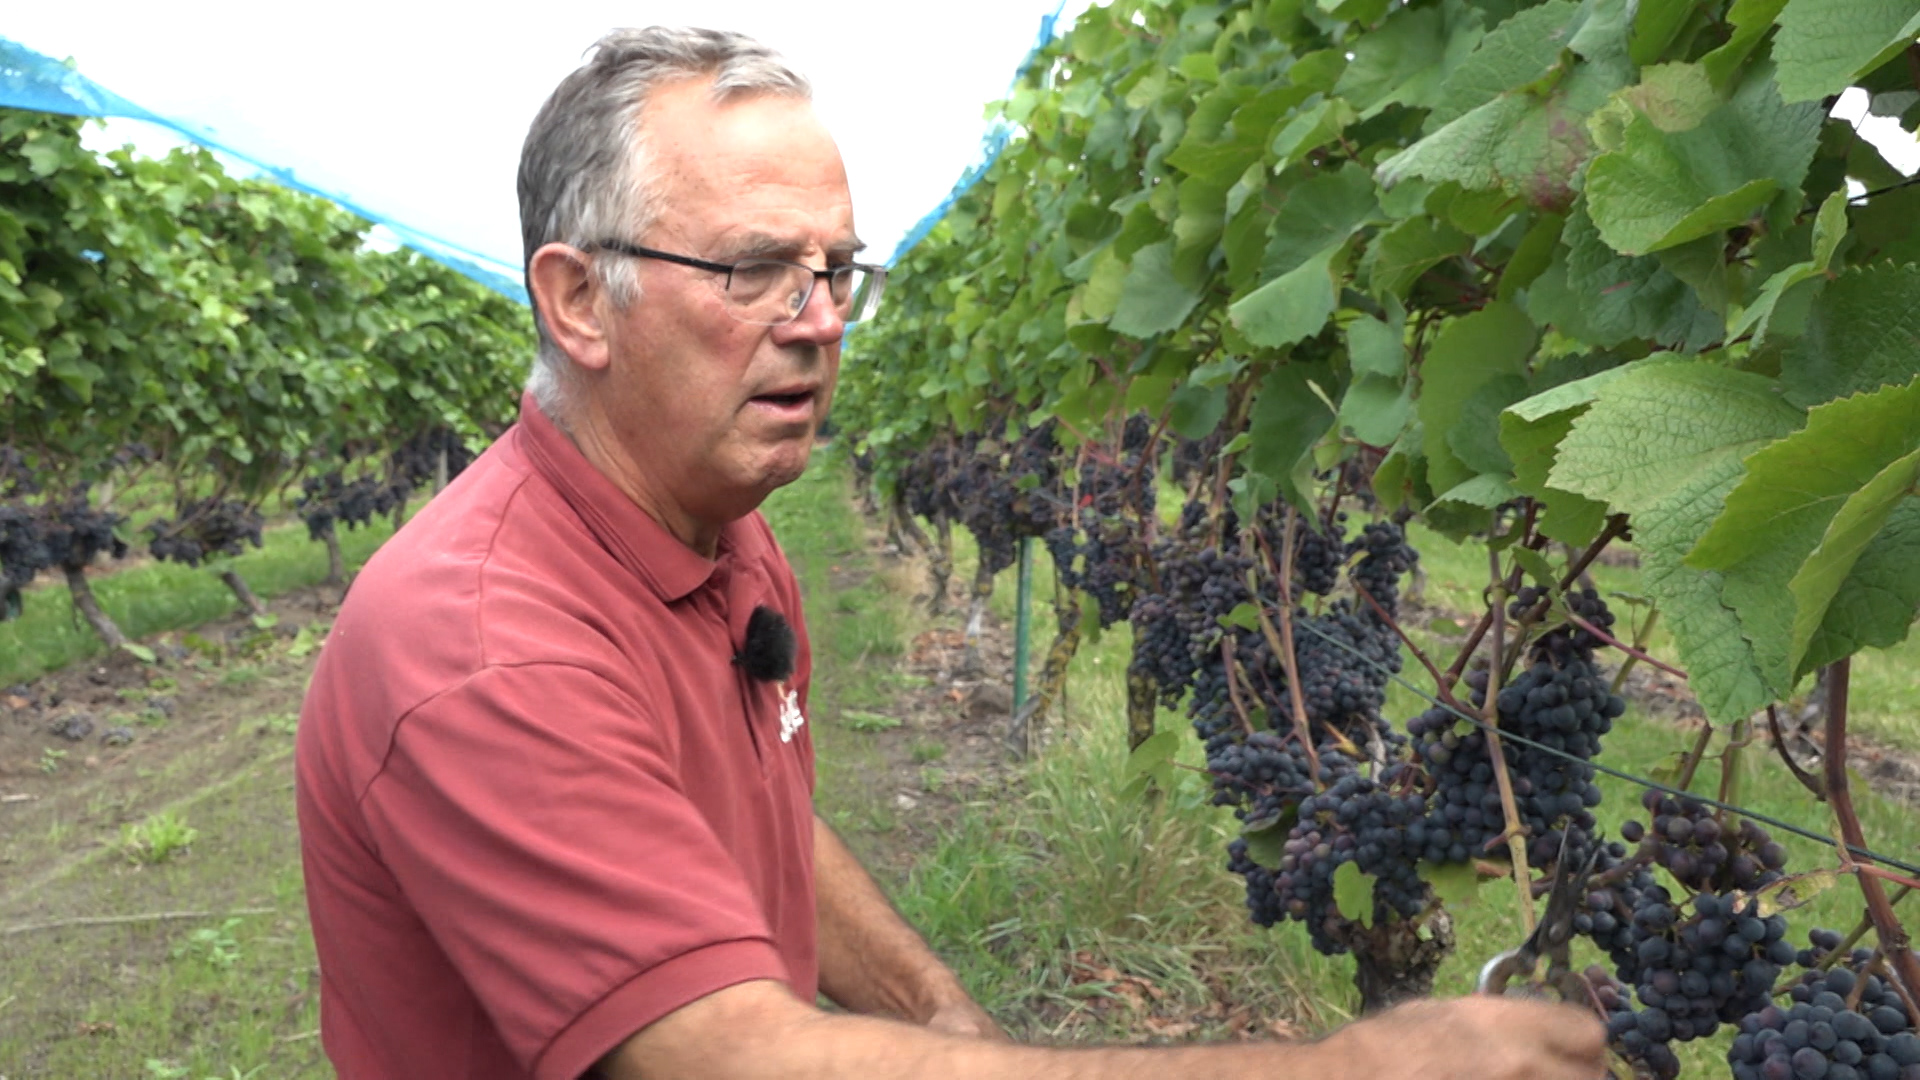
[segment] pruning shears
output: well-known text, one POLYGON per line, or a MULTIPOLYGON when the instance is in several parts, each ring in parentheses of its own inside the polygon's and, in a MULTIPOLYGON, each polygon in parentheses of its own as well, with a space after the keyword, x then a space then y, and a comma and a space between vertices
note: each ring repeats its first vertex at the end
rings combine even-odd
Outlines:
POLYGON ((1523 988, 1512 992, 1527 996, 1540 996, 1550 987, 1565 1002, 1584 1003, 1592 996, 1585 978, 1571 966, 1570 947, 1574 931, 1573 920, 1585 898, 1588 880, 1600 854, 1597 844, 1578 867, 1570 866, 1564 852, 1556 865, 1544 913, 1523 944, 1494 956, 1481 969, 1476 992, 1496 996, 1509 994, 1509 984, 1516 979, 1524 980, 1523 988), (1534 974, 1543 956, 1549 962, 1544 980, 1535 981, 1534 974))

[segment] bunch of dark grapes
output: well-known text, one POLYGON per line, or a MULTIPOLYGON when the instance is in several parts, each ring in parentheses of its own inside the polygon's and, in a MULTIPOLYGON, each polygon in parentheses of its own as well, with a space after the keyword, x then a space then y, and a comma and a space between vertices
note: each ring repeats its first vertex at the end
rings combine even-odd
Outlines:
POLYGON ((1355 587, 1362 590, 1390 614, 1398 614, 1399 581, 1418 562, 1418 553, 1406 542, 1403 527, 1393 522, 1374 522, 1365 526, 1360 535, 1347 543, 1346 558, 1353 566, 1351 574, 1355 587))
MULTIPOLYGON (((1590 657, 1595 650, 1606 645, 1606 641, 1583 627, 1569 620, 1545 633, 1536 641, 1534 647, 1538 654, 1553 656, 1557 660, 1580 656, 1590 657)), ((1610 632, 1616 618, 1594 589, 1566 592, 1563 602, 1571 613, 1600 630, 1610 632)), ((1529 585, 1517 590, 1508 607, 1509 618, 1519 619, 1537 605, 1543 594, 1538 587, 1529 585)))
POLYGON ((1257 731, 1240 741, 1229 742, 1207 759, 1214 791, 1213 804, 1234 807, 1237 819, 1257 825, 1274 823, 1314 790, 1310 763, 1299 747, 1273 731, 1257 731))
POLYGON ((1178 438, 1174 443, 1169 465, 1170 475, 1175 483, 1187 489, 1201 475, 1211 476, 1226 441, 1225 428, 1220 428, 1204 438, 1197 440, 1178 438))
MULTIPOLYGON (((1591 660, 1576 657, 1557 667, 1550 659, 1537 660, 1501 691, 1497 700, 1499 731, 1528 741, 1503 740, 1502 747, 1519 815, 1529 831, 1529 859, 1542 866, 1558 857, 1563 839, 1582 850, 1590 842, 1595 823, 1591 812, 1601 797, 1590 761, 1626 704, 1610 691, 1591 660)), ((1439 706, 1408 720, 1407 730, 1435 783, 1434 814, 1424 825, 1428 849, 1438 861, 1457 861, 1480 852, 1504 832, 1505 821, 1486 732, 1439 706)), ((1474 710, 1484 709, 1488 679, 1486 671, 1474 671, 1466 677, 1474 710)))
POLYGON ((912 514, 930 521, 955 520, 959 515, 954 477, 961 455, 959 449, 951 438, 943 437, 932 442, 908 458, 896 482, 904 492, 907 506, 912 514))
POLYGON ((1073 484, 1057 491, 1058 523, 1046 532, 1046 541, 1062 586, 1085 591, 1096 599, 1100 627, 1104 628, 1128 617, 1134 601, 1148 584, 1148 552, 1142 534, 1142 523, 1151 519, 1155 509, 1155 466, 1145 454, 1153 426, 1144 415, 1136 415, 1128 420, 1117 459, 1086 454, 1073 484))
POLYGON ((1230 722, 1227 681, 1218 643, 1222 632, 1221 619, 1251 598, 1245 580, 1253 562, 1241 556, 1206 544, 1197 536, 1180 536, 1156 546, 1153 555, 1161 588, 1159 592, 1142 592, 1130 609, 1135 641, 1131 669, 1153 678, 1169 708, 1189 689, 1195 690, 1188 712, 1206 739, 1230 722), (1205 670, 1213 674, 1204 693, 1195 684, 1205 670))
POLYGON ((196 568, 207 558, 240 555, 248 542, 257 548, 261 546, 264 520, 258 511, 241 501, 209 499, 187 502, 179 507, 176 519, 156 521, 147 527, 152 537, 148 548, 155 559, 180 562, 196 568))
POLYGON ((337 470, 324 476, 308 478, 302 482, 302 497, 294 504, 309 529, 310 540, 320 541, 333 532, 336 520, 352 529, 368 525, 374 516, 390 512, 404 496, 396 487, 366 475, 348 483, 337 470))
POLYGON ((39 510, 41 542, 45 545, 49 564, 73 571, 82 570, 103 555, 116 559, 125 557, 129 546, 115 531, 126 520, 118 514, 92 508, 83 489, 62 502, 49 503, 39 510))
POLYGON ((1681 1064, 1669 1044, 1670 1036, 1658 1039, 1650 1038, 1645 1029, 1650 1027, 1658 1034, 1662 1021, 1645 1019, 1650 1014, 1633 1009, 1631 989, 1607 974, 1603 968, 1597 966, 1587 969, 1585 976, 1604 1015, 1610 1043, 1613 1049, 1634 1066, 1636 1075, 1658 1080, 1676 1080, 1681 1064))
POLYGON ((1705 892, 1750 891, 1778 880, 1785 863, 1786 849, 1753 821, 1742 819, 1736 827, 1726 828, 1715 816, 1715 810, 1699 800, 1649 790, 1641 800, 1651 816, 1651 828, 1635 820, 1623 824, 1622 834, 1628 841, 1641 844, 1641 852, 1668 870, 1679 883, 1690 890, 1705 892))
POLYGON ((11 445, 0 445, 0 499, 15 499, 25 496, 38 494, 41 488, 36 479, 34 466, 21 451, 11 445))
POLYGON ((1017 543, 1022 539, 1044 537, 1057 524, 1059 475, 1052 421, 1029 430, 1010 447, 1003 449, 999 443, 974 437, 966 439, 965 452, 945 478, 960 523, 975 537, 983 573, 995 574, 1017 562, 1017 543))
POLYGON ((1266 886, 1271 892, 1263 897, 1253 892, 1263 882, 1249 878, 1248 904, 1255 921, 1270 926, 1275 917, 1304 923, 1317 950, 1330 956, 1344 952, 1351 927, 1335 903, 1334 874, 1349 861, 1374 878, 1372 922, 1379 923, 1395 917, 1412 918, 1428 904, 1428 889, 1416 870, 1419 853, 1407 840, 1407 827, 1425 812, 1425 798, 1416 790, 1404 790, 1394 783, 1392 771, 1380 782, 1356 771, 1352 762, 1334 750, 1320 754, 1324 789, 1298 803, 1298 819, 1288 834, 1279 864, 1266 886))
POLYGON ((22 506, 0 504, 0 622, 13 618, 23 609, 21 590, 33 581, 39 572, 52 564, 51 556, 42 537, 39 522, 22 506))
POLYGON ((1818 958, 1840 946, 1840 934, 1816 929, 1810 936, 1817 949, 1802 952, 1798 958, 1806 970, 1790 989, 1788 1006, 1765 1002, 1739 1020, 1739 1031, 1727 1054, 1734 1080, 1920 1080, 1920 1038, 1898 994, 1869 969, 1873 953, 1858 949, 1846 963, 1820 971, 1818 958))
POLYGON ((459 475, 475 458, 461 434, 448 427, 438 427, 420 433, 405 441, 392 452, 389 459, 391 482, 406 493, 433 483, 439 474, 440 462, 443 452, 446 460, 446 476, 449 481, 459 475))

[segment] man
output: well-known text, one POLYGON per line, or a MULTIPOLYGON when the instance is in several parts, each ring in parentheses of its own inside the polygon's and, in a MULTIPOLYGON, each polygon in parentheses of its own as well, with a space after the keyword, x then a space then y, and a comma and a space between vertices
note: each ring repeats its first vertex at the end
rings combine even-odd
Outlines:
POLYGON ((812 755, 804 718, 810 663, 794 577, 755 508, 801 472, 833 390, 845 321, 866 314, 881 277, 860 267, 847 181, 835 146, 809 106, 807 84, 761 46, 731 33, 658 29, 611 34, 550 99, 527 136, 520 178, 528 279, 542 339, 521 422, 392 540, 363 571, 328 640, 302 713, 297 789, 311 913, 321 963, 323 1042, 345 1080, 459 1078, 1033 1077, 1370 1076, 1592 1078, 1602 1069, 1599 1025, 1566 1007, 1490 999, 1402 1008, 1311 1045, 1158 1050, 1014 1047, 895 912, 811 806, 812 755), (795 630, 792 664, 752 659, 768 608, 795 630), (847 1013, 815 1009, 816 991, 847 1013))

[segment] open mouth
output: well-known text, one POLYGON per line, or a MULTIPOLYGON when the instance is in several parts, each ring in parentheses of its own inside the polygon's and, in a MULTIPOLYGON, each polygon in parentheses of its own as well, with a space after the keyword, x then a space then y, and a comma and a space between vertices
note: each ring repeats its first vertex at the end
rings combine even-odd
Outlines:
POLYGON ((794 407, 810 403, 814 396, 811 390, 803 390, 789 393, 760 395, 755 397, 754 401, 772 404, 783 408, 794 407))

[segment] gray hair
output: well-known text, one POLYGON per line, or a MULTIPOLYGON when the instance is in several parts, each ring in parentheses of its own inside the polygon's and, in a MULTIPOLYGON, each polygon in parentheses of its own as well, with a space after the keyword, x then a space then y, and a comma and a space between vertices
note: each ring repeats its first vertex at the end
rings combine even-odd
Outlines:
MULTIPOLYGON (((694 28, 659 27, 614 30, 595 42, 585 63, 566 77, 548 99, 529 128, 517 174, 525 266, 540 247, 557 242, 581 248, 610 237, 634 240, 645 234, 661 209, 641 124, 650 93, 663 85, 690 79, 711 78, 711 97, 716 103, 761 93, 810 99, 812 86, 774 51, 743 34, 694 28)), ((527 387, 545 414, 564 428, 569 424, 574 377, 570 359, 553 341, 536 306, 534 310, 539 352, 527 387)), ((632 259, 594 259, 593 269, 617 306, 626 307, 639 297, 632 259)))

